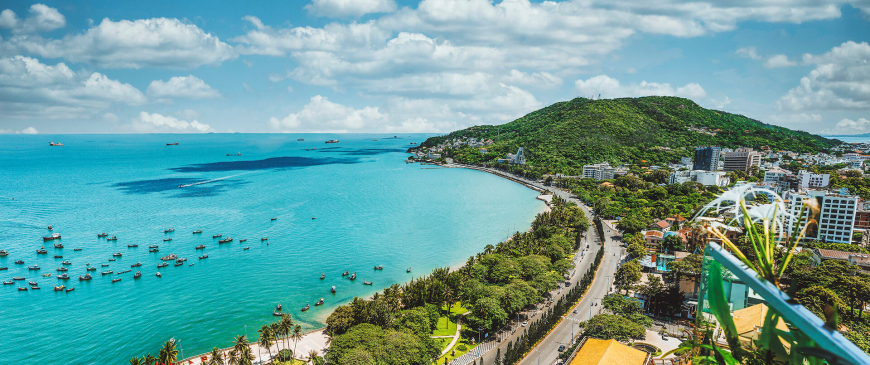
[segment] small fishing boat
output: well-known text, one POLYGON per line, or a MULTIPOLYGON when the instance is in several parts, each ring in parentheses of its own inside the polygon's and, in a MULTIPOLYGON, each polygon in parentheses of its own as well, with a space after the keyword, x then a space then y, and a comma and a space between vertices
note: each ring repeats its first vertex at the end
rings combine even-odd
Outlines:
POLYGON ((201 234, 202 232, 203 231, 199 229, 194 231, 193 230, 193 234, 201 234))
POLYGON ((18 290, 21 291, 26 291, 29 290, 25 287, 18 287, 18 290))
POLYGON ((248 250, 251 248, 249 247, 245 247, 244 249, 243 247, 243 252, 244 250, 248 250))
POLYGON ((350 277, 349 279, 351 280, 355 280, 357 276, 355 271, 350 277))
POLYGON ((71 265, 71 262, 67 260, 66 260, 62 262, 62 265, 71 265))
POLYGON ((127 247, 130 248, 134 248, 138 247, 138 244, 128 244, 127 247))
POLYGON ((8 267, 0 267, 0 271, 4 270, 8 270, 8 267))
POLYGON ((71 288, 66 289, 66 292, 70 292, 76 289, 73 287, 69 287, 71 288))
POLYGON ((96 236, 99 238, 107 237, 108 235, 108 234, 104 232, 105 233, 101 233, 96 236))
POLYGON ((410 273, 411 272, 411 268, 409 267, 406 271, 406 273, 410 273))
POLYGON ((117 253, 113 253, 113 256, 116 257, 121 257, 122 255, 122 253, 118 252, 117 253))
POLYGON ((168 266, 168 263, 164 262, 162 263, 157 265, 157 268, 160 268, 168 266))
POLYGON ((333 140, 329 140, 325 142, 326 144, 339 143, 339 141, 335 139, 331 139, 333 140))
POLYGON ((261 239, 261 243, 262 241, 266 241, 269 239, 266 237, 262 237, 261 239))
POLYGON ((55 233, 50 236, 46 237, 43 237, 44 242, 54 240, 61 239, 61 235, 57 233, 55 233))
POLYGON ((246 241, 248 240, 246 239, 241 239, 237 242, 242 243, 246 241))
POLYGON ((102 272, 102 275, 108 275, 113 273, 113 271, 111 270, 106 271, 102 272))
POLYGON ((138 271, 134 274, 134 279, 139 279, 137 278, 141 277, 141 273, 142 272, 138 271))
POLYGON ((5 281, 4 280, 3 284, 6 285, 14 284, 13 281, 9 280, 5 281))
POLYGON ((141 262, 137 262, 136 264, 131 264, 131 268, 137 267, 141 267, 142 266, 141 262))
POLYGON ((13 263, 18 264, 24 264, 24 261, 22 260, 17 260, 13 263))
POLYGON ((278 312, 282 311, 283 306, 279 303, 276 306, 275 311, 279 311, 278 312))
POLYGON ((364 285, 373 285, 373 283, 369 281, 364 280, 364 285))
POLYGON ((315 303, 315 306, 319 306, 323 304, 324 304, 324 300, 323 298, 319 298, 321 299, 315 303))
POLYGON ((304 141, 304 138, 300 138, 298 139, 296 140, 298 141, 304 141))
POLYGON ((194 264, 195 263, 191 263, 190 265, 189 263, 189 266, 193 266, 194 264))
POLYGON ((130 272, 132 270, 125 270, 123 271, 121 271, 114 274, 118 275, 123 274, 130 272))
POLYGON ((162 274, 159 272, 157 272, 156 275, 158 277, 162 277, 162 274))
POLYGON ((51 231, 52 229, 53 231, 53 227, 52 225, 48 225, 47 229, 51 231))
POLYGON ((54 255, 53 258, 58 259, 63 258, 63 256, 61 255, 54 255))
POLYGON ((273 312, 273 316, 283 316, 284 313, 280 312, 273 312))
POLYGON ((35 265, 34 266, 30 266, 29 265, 28 270, 40 270, 40 267, 35 265))
POLYGON ((62 243, 58 243, 53 245, 54 247, 55 248, 60 249, 64 247, 62 243))
POLYGON ((347 276, 349 275, 349 271, 346 271, 342 273, 342 276, 347 276))
POLYGON ((92 279, 91 275, 87 274, 83 276, 79 276, 79 280, 81 281, 85 281, 90 280, 92 279))
POLYGON ((120 278, 115 278, 117 279, 112 279, 112 283, 114 283, 123 280, 120 278))
POLYGON ((276 221, 277 219, 277 217, 273 218, 271 218, 271 221, 276 221))
POLYGON ((57 279, 62 280, 66 280, 70 278, 69 275, 64 273, 64 274, 59 275, 58 274, 57 279))
POLYGON ((46 273, 41 275, 44 277, 50 277, 53 275, 50 273, 46 273))
POLYGON ((210 256, 206 255, 201 256, 199 258, 200 260, 205 259, 206 259, 210 256))
POLYGON ((183 265, 183 262, 176 262, 174 266, 177 266, 175 267, 183 265))
POLYGON ((374 270, 383 270, 383 266, 381 265, 377 265, 379 266, 374 266, 374 270))
POLYGON ((111 259, 106 260, 112 262, 117 260, 113 258, 109 258, 111 259))
POLYGON ((157 248, 160 246, 156 245, 149 245, 148 248, 157 248))
POLYGON ((175 143, 168 143, 165 145, 170 146, 177 145, 180 143, 176 142, 173 142, 175 143))
POLYGON ((116 241, 118 240, 116 236, 112 236, 111 238, 108 238, 105 240, 110 241, 116 241))
POLYGON ((173 240, 172 238, 165 238, 164 237, 163 242, 169 242, 173 240))
POLYGON ((320 276, 320 280, 324 280, 325 278, 325 274, 322 273, 321 278, 320 276))
POLYGON ((38 254, 47 254, 47 250, 43 248, 39 249, 37 249, 36 252, 38 254))
POLYGON ((176 231, 175 230, 174 228, 170 228, 165 230, 164 229, 164 233, 168 233, 176 231))
POLYGON ((89 267, 85 270, 88 271, 95 271, 98 269, 95 267, 89 267))
POLYGON ((107 267, 110 265, 108 264, 101 264, 102 267, 107 267))
POLYGON ((35 290, 40 290, 41 288, 37 285, 33 286, 32 285, 30 289, 35 290))
POLYGON ((38 285, 38 283, 34 281, 28 281, 28 284, 32 286, 38 285))
POLYGON ((217 241, 220 243, 218 244, 229 243, 233 241, 233 238, 229 237, 228 238, 217 241))
POLYGON ((217 235, 213 235, 213 239, 222 237, 222 234, 215 234, 217 235))
POLYGON ((8 256, 8 251, 2 250, 0 250, 0 257, 3 257, 8 256))
POLYGON ((65 285, 59 285, 61 286, 56 286, 54 287, 54 291, 63 291, 65 289, 65 285))
POLYGON ((56 269, 56 271, 61 272, 69 271, 68 270, 68 269, 64 267, 60 267, 56 269))
POLYGON ((317 218, 315 217, 310 218, 313 220, 317 218))
POLYGON ((151 253, 159 252, 159 249, 155 248, 150 248, 149 251, 151 253))
POLYGON ((303 312, 308 310, 310 307, 310 305, 309 304, 305 304, 307 305, 300 310, 303 311, 303 312))
POLYGON ((336 293, 336 287, 334 286, 331 287, 331 292, 334 293, 336 293))
POLYGON ((77 251, 82 251, 82 248, 75 248, 72 250, 77 251))
POLYGON ((177 261, 175 262, 184 262, 188 260, 185 258, 179 258, 175 260, 177 261))

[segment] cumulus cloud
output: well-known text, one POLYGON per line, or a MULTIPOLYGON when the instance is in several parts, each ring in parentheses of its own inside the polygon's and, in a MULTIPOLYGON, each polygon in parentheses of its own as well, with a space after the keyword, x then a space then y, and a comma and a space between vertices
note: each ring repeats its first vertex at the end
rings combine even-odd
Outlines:
POLYGON ((329 101, 327 97, 318 95, 311 98, 299 113, 291 113, 282 119, 270 118, 269 125, 273 130, 285 132, 298 132, 302 131, 321 132, 345 132, 359 130, 368 126, 377 126, 386 121, 388 116, 379 112, 379 107, 365 107, 361 109, 355 109, 351 107, 329 101))
POLYGON ((706 92, 698 83, 690 83, 680 87, 674 87, 668 83, 659 83, 642 81, 641 83, 637 84, 622 85, 618 80, 605 75, 599 75, 585 80, 580 79, 575 82, 575 87, 580 96, 589 96, 601 94, 602 97, 607 98, 649 96, 676 96, 685 97, 691 99, 698 99, 706 97, 706 92))
POLYGON ((23 33, 44 32, 54 30, 66 26, 66 18, 54 8, 49 7, 43 4, 34 4, 29 9, 29 15, 25 20, 18 19, 17 15, 10 9, 6 9, 0 12, 0 28, 7 28, 16 34, 23 33))
POLYGON ((171 116, 166 116, 156 113, 151 114, 142 111, 138 117, 133 119, 132 123, 127 127, 131 131, 137 133, 203 133, 211 131, 211 127, 207 124, 201 123, 195 120, 188 122, 184 120, 180 120, 171 116))
POLYGON ((38 130, 32 127, 28 127, 22 130, 0 129, 0 134, 39 134, 38 130))
POLYGON ((155 80, 151 82, 146 91, 147 95, 157 98, 169 98, 200 99, 217 98, 222 95, 216 90, 212 88, 202 80, 192 75, 187 76, 180 76, 172 77, 169 81, 155 80))
POLYGON ((179 69, 188 69, 206 65, 216 65, 238 56, 234 48, 196 26, 176 19, 161 18, 113 21, 107 18, 98 25, 78 34, 68 35, 61 39, 44 39, 38 36, 14 36, 9 39, 7 46, 12 49, 49 58, 62 58, 70 61, 87 63, 103 68, 132 68, 137 69, 145 67, 179 69))
POLYGON ((146 97, 136 88, 128 84, 117 81, 97 72, 89 73, 84 71, 74 72, 62 62, 53 66, 41 63, 38 59, 20 56, 0 58, 0 107, 5 117, 58 119, 63 118, 81 118, 88 117, 114 104, 138 105, 147 101, 146 97))
POLYGON ((864 118, 860 118, 857 120, 843 119, 832 128, 826 129, 821 132, 822 134, 835 135, 846 135, 870 133, 870 121, 864 118))
POLYGON ((102 119, 109 122, 114 123, 118 122, 120 119, 118 116, 113 113, 109 112, 106 112, 102 117, 102 119))
POLYGON ((749 47, 745 47, 737 49, 735 52, 738 56, 755 60, 760 60, 762 57, 757 54, 757 50, 755 46, 751 46, 749 47))
POLYGON ((776 102, 781 110, 797 111, 802 110, 843 110, 866 109, 870 108, 870 54, 870 45, 865 42, 859 43, 848 41, 826 53, 819 55, 804 54, 803 59, 803 64, 813 64, 817 67, 800 80, 800 84, 790 90, 776 102))
POLYGON ((789 60, 786 55, 781 54, 779 55, 775 55, 768 58, 763 65, 766 68, 776 68, 789 67, 797 65, 797 62, 789 60))
POLYGON ((564 83, 562 79, 544 71, 540 72, 527 73, 512 69, 507 77, 505 77, 504 81, 510 84, 530 86, 549 88, 559 87, 564 83))
POLYGON ((311 4, 306 5, 304 8, 314 15, 326 17, 359 17, 366 14, 375 13, 386 13, 396 11, 397 6, 394 0, 312 0, 311 4))

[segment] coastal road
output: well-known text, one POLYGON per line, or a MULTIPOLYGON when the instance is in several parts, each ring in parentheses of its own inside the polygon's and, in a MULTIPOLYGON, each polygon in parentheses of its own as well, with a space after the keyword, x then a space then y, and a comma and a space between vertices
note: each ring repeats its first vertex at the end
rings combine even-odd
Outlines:
MULTIPOLYGON (((572 341, 572 326, 574 337, 579 336, 579 328, 575 321, 585 321, 600 310, 601 298, 608 294, 615 273, 619 262, 624 254, 621 244, 621 233, 606 224, 603 225, 605 237, 601 238, 602 246, 595 244, 594 240, 598 235, 593 223, 590 229, 590 233, 586 235, 586 242, 577 253, 583 257, 575 267, 574 274, 571 279, 572 285, 576 284, 591 265, 599 247, 603 247, 605 252, 595 278, 586 293, 565 320, 559 323, 549 335, 527 356, 519 363, 520 365, 551 364, 556 360, 559 354, 558 347, 562 345, 568 346, 572 341), (589 244, 590 249, 584 255, 585 244, 589 244)), ((592 212, 570 194, 564 191, 551 187, 498 170, 464 165, 455 166, 475 169, 516 180, 525 184, 575 203, 582 209, 591 223, 593 217, 592 212)), ((503 341, 499 346, 483 354, 484 364, 494 364, 496 348, 500 348, 503 355, 506 350, 507 341, 503 341)), ((523 332, 519 329, 507 339, 513 341, 523 332)), ((538 314, 529 320, 530 322, 539 318, 538 314)), ((554 297, 559 298, 567 292, 562 292, 554 297)))

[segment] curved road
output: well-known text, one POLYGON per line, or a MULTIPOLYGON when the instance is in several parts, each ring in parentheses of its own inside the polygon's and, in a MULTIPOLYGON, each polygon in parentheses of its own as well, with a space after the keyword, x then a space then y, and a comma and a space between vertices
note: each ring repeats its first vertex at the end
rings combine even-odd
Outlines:
MULTIPOLYGON (((548 336, 518 364, 523 365, 551 365, 559 355, 558 348, 562 345, 569 346, 572 342, 572 328, 575 339, 579 334, 579 328, 576 321, 585 321, 600 310, 600 301, 608 292, 619 262, 624 253, 621 247, 621 234, 604 223, 604 245, 600 246, 596 244, 598 234, 593 223, 590 230, 593 234, 587 234, 585 245, 576 253, 580 257, 580 262, 576 266, 570 281, 574 285, 580 280, 591 264, 600 247, 604 248, 605 252, 597 272, 595 279, 585 294, 568 317, 558 324, 548 336), (586 243, 589 247, 588 253, 585 247, 586 243)), ((513 175, 499 170, 462 165, 456 166, 474 169, 521 181, 527 185, 549 192, 559 197, 575 203, 581 208, 592 223, 592 212, 572 195, 564 191, 513 175)), ((523 331, 517 330, 498 346, 483 354, 484 364, 488 365, 494 363, 497 348, 501 348, 501 354, 505 353, 508 341, 514 341, 523 331)), ((564 294, 559 290, 554 296, 554 302, 564 294)), ((529 322, 539 319, 539 315, 529 317, 529 322)))

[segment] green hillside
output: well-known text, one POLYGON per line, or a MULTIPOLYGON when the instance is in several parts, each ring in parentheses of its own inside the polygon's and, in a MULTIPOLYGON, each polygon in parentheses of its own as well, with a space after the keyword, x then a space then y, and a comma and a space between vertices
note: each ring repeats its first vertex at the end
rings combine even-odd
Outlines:
POLYGON ((607 161, 613 164, 642 164, 659 165, 678 162, 681 157, 693 156, 695 146, 710 145, 733 148, 742 147, 760 148, 765 146, 773 150, 788 150, 798 152, 818 152, 827 150, 841 142, 803 132, 770 125, 739 115, 702 108, 689 99, 674 97, 643 97, 602 100, 593 100, 582 98, 556 103, 501 126, 478 126, 427 139, 420 147, 435 146, 449 139, 462 138, 492 139, 496 143, 486 147, 490 152, 482 155, 477 148, 466 147, 446 150, 443 155, 464 163, 493 163, 508 152, 515 153, 520 146, 525 149, 528 166, 512 168, 518 172, 533 176, 549 173, 580 174, 583 165, 607 161))

